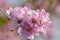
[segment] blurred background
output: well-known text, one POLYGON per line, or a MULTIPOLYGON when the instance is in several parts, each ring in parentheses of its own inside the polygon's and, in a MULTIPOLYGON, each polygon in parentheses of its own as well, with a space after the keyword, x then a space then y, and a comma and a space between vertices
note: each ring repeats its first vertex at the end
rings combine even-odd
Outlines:
MULTIPOLYGON (((40 10, 44 8, 46 11, 47 12, 51 13, 50 14, 50 17, 54 24, 55 29, 53 35, 51 36, 53 36, 52 40, 60 40, 60 0, 0 0, 0 7, 3 11, 7 10, 11 7, 21 6, 19 7, 23 6, 21 7, 26 6, 29 8, 36 10, 36 9, 40 9, 40 10)), ((15 30, 15 28, 13 26, 13 22, 8 20, 3 14, 0 10, 0 40, 25 40, 23 38, 18 35, 17 30, 15 30)), ((35 40, 43 40, 43 38, 41 35, 37 37, 35 37, 35 40)))

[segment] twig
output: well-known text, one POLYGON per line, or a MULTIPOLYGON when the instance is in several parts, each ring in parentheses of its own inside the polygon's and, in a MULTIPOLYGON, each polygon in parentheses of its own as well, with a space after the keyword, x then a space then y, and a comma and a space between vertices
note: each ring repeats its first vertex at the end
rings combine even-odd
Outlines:
POLYGON ((6 12, 4 12, 0 7, 0 10, 3 14, 8 20, 12 20, 6 12))

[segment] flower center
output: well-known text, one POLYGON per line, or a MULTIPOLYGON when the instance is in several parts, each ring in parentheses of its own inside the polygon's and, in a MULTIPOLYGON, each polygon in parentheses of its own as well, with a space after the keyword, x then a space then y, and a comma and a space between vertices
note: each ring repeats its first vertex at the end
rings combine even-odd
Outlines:
POLYGON ((26 31, 29 32, 31 31, 31 27, 30 26, 26 26, 26 31))
POLYGON ((34 18, 32 18, 32 23, 35 23, 33 24, 37 23, 36 19, 34 18))
POLYGON ((20 18, 17 22, 20 24, 23 22, 22 18, 21 20, 20 18))

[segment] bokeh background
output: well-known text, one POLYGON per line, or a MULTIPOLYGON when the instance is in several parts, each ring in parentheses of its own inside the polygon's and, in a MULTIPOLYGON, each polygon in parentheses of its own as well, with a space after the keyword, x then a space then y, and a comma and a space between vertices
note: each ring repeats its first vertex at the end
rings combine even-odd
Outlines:
MULTIPOLYGON (((29 8, 36 10, 36 9, 40 9, 40 10, 44 8, 46 11, 47 12, 51 13, 50 14, 50 17, 54 24, 54 28, 55 27, 52 37, 53 36, 52 40, 60 40, 60 0, 0 0, 0 7, 3 11, 7 10, 11 7, 21 6, 24 7, 22 6, 27 6, 29 8)), ((25 40, 25 39, 18 35, 17 31, 13 26, 13 22, 9 20, 5 17, 1 11, 0 12, 0 40, 25 40)), ((40 34, 38 37, 35 37, 35 40, 43 40, 43 38, 40 34)))

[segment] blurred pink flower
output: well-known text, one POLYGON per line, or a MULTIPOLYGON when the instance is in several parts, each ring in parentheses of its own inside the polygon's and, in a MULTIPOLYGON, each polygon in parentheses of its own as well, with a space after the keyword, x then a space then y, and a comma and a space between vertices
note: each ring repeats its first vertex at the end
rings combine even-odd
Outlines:
POLYGON ((0 0, 0 8, 3 10, 9 9, 11 5, 6 2, 6 0, 0 0))
POLYGON ((33 7, 32 3, 28 2, 24 5, 31 9, 33 9, 34 5, 33 7))
POLYGON ((13 24, 10 20, 10 23, 9 20, 6 24, 6 26, 5 24, 3 28, 0 28, 0 40, 19 40, 20 37, 17 36, 17 33, 14 27, 13 28, 13 24))

